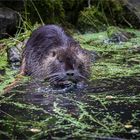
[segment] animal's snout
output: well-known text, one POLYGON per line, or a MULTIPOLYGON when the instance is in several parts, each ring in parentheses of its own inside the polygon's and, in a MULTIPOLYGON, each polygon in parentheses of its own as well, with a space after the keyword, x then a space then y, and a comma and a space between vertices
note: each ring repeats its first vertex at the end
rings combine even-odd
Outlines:
POLYGON ((70 77, 73 77, 75 74, 76 73, 72 70, 70 70, 66 72, 66 75, 70 77))

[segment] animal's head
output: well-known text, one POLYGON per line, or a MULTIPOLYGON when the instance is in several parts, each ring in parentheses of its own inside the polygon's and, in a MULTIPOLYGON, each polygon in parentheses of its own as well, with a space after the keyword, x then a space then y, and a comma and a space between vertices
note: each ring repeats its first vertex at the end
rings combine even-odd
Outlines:
POLYGON ((50 49, 47 56, 46 57, 43 62, 44 69, 46 69, 47 78, 51 84, 57 85, 62 84, 64 84, 70 81, 70 82, 77 83, 81 81, 87 81, 90 75, 90 57, 87 51, 81 48, 79 44, 73 44, 69 47, 65 46, 62 46, 55 48, 50 49))

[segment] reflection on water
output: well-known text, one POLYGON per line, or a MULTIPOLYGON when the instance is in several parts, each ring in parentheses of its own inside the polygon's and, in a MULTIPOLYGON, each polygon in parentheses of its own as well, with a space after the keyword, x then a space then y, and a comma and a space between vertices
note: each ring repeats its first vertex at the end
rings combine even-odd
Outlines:
MULTIPOLYGON (((74 139, 79 138, 76 134, 79 133, 87 138, 90 132, 93 139, 92 134, 97 133, 97 139, 100 133, 101 132, 97 132, 98 128, 102 133, 106 133, 110 132, 106 136, 111 139, 110 136, 114 137, 127 138, 139 138, 140 135, 136 132, 139 132, 139 128, 138 123, 140 123, 138 119, 134 120, 131 124, 131 119, 140 117, 140 77, 123 77, 125 78, 111 79, 106 79, 96 80, 89 84, 89 86, 83 89, 71 89, 66 92, 61 94, 56 92, 55 93, 49 92, 50 90, 48 85, 43 84, 35 82, 29 83, 24 84, 17 87, 10 92, 1 97, 1 102, 0 110, 1 108, 0 117, 1 115, 0 130, 3 132, 7 132, 11 135, 15 135, 18 139, 22 138, 26 139, 27 137, 31 136, 36 132, 30 132, 26 130, 36 130, 38 134, 38 132, 43 131, 41 129, 49 129, 51 133, 44 132, 44 137, 48 139, 55 136, 60 137, 60 134, 65 136, 69 135, 69 137, 74 139), (60 130, 64 129, 62 126, 68 123, 67 121, 74 122, 74 118, 79 120, 81 122, 77 122, 76 127, 70 126, 68 132, 64 131, 63 134, 60 130), (119 124, 113 120, 111 120, 113 125, 108 122, 111 117, 115 119, 119 118, 120 123, 121 127, 126 126, 120 130, 116 130, 119 128, 119 124), (64 113, 64 117, 67 117, 64 122, 57 122, 63 119, 60 119, 61 113, 64 113), (113 127, 112 133, 108 130, 100 130, 100 127, 106 128, 109 127, 113 127), (91 129, 89 128, 91 127, 83 128, 87 126, 85 125, 97 127, 97 130, 91 129), (40 88, 43 89, 47 89, 46 92, 41 92, 40 88), (56 126, 60 126, 63 128, 56 128, 53 124, 54 122, 56 126), (97 117, 95 120, 89 118, 92 116, 97 117), (105 123, 106 127, 102 127, 101 123, 105 123), (94 122, 98 119, 102 121, 99 124, 98 120, 96 123, 94 122), (42 121, 42 127, 38 124, 42 121), (76 130, 75 136, 72 131, 76 130), (46 126, 46 121, 50 126, 46 126), (36 126, 36 127, 40 129, 32 129, 36 126), (70 114, 70 116, 65 116, 66 114, 70 114), (76 131, 78 126, 80 130, 76 131), (83 135, 80 131, 86 133, 83 135), (36 125, 31 122, 38 123, 36 125), (82 117, 81 112, 82 114, 86 117, 82 117), (77 123, 82 123, 80 126, 77 123), (131 133, 135 130, 136 133, 131 133), (50 121, 48 122, 48 118, 50 121), (84 112, 88 114, 83 113, 84 112), (21 123, 24 122, 24 124, 21 123), (15 124, 15 126, 12 125, 15 124), (16 128, 16 130, 13 129, 16 128)), ((8 139, 10 135, 2 134, 0 138, 4 138, 8 139)))

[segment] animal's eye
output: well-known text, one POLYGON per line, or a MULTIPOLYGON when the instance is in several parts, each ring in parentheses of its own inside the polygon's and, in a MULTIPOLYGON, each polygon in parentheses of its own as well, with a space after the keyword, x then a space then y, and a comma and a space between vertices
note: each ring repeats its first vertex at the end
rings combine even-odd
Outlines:
POLYGON ((52 57, 55 57, 56 56, 56 52, 54 51, 51 52, 52 57))
POLYGON ((61 59, 58 61, 61 63, 63 63, 63 60, 61 59))

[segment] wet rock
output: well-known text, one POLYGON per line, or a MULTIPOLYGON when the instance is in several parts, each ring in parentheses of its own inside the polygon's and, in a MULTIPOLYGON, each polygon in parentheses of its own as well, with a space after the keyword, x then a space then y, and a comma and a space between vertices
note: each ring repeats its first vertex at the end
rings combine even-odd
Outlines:
POLYGON ((18 69, 19 68, 21 64, 22 56, 23 49, 28 39, 25 39, 24 41, 17 44, 17 45, 7 49, 7 53, 8 61, 12 68, 13 69, 18 69))
POLYGON ((5 69, 0 69, 0 75, 4 75, 5 73, 5 69))
POLYGON ((130 32, 126 32, 126 31, 118 27, 110 26, 109 28, 108 26, 107 33, 109 39, 108 39, 103 42, 108 43, 118 43, 125 42, 134 37, 135 37, 135 34, 130 32))
POLYGON ((6 37, 10 36, 8 35, 13 35, 16 31, 17 26, 20 19, 19 16, 19 14, 15 11, 11 9, 6 7, 2 7, 1 9, 0 7, 0 39, 6 37))
POLYGON ((24 2, 26 1, 22 0, 1 0, 0 3, 0 7, 7 7, 14 10, 19 12, 23 10, 24 10, 24 5, 25 3, 24 2))
POLYGON ((16 69, 19 68, 20 65, 21 55, 19 51, 16 47, 11 47, 13 48, 8 49, 8 56, 9 62, 12 68, 12 69, 16 69))
POLYGON ((125 14, 124 16, 123 14, 123 17, 128 25, 130 25, 130 27, 135 27, 139 28, 140 20, 140 1, 138 0, 123 0, 122 3, 123 1, 124 10, 126 11, 125 14))

